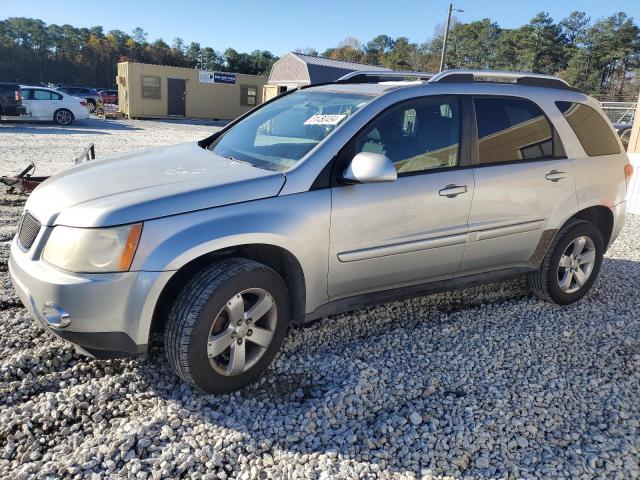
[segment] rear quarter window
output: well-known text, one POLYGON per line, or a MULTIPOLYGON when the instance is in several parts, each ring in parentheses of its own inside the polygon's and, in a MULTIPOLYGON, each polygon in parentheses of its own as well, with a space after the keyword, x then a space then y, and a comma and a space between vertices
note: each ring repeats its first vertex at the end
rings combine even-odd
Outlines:
POLYGON ((557 101, 556 104, 557 108, 561 111, 576 135, 582 146, 588 156, 597 156, 615 154, 620 153, 619 144, 614 134, 604 118, 594 109, 587 105, 575 102, 557 101))

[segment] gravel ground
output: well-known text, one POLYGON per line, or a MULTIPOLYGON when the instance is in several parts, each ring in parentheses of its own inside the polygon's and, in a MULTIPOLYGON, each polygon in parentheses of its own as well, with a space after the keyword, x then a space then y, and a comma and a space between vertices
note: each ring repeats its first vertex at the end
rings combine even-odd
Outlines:
POLYGON ((640 299, 636 290, 640 282, 640 216, 630 216, 622 234, 607 254, 599 281, 585 299, 572 307, 556 307, 533 298, 520 280, 388 304, 330 318, 290 332, 281 355, 259 384, 232 395, 208 396, 192 390, 173 376, 159 347, 137 360, 94 361, 77 355, 71 347, 45 333, 22 308, 9 283, 6 264, 9 242, 23 200, 5 195, 0 197, 0 319, 4 329, 0 342, 0 478, 307 478, 639 478, 640 472, 640 299))
POLYGON ((32 161, 36 164, 37 175, 50 175, 70 166, 72 162, 90 143, 94 143, 97 157, 149 147, 198 140, 204 138, 219 129, 224 123, 204 120, 108 120, 92 117, 87 120, 78 121, 68 127, 57 126, 51 123, 42 123, 6 122, 0 123, 0 175, 15 175, 32 161))

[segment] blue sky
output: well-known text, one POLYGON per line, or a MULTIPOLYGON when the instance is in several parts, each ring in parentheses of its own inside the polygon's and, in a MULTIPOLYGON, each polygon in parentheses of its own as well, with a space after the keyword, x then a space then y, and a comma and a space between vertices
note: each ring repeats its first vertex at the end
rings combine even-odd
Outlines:
MULTIPOLYGON (((436 26, 444 21, 449 0, 404 0, 392 2, 379 0, 356 1, 342 0, 299 1, 286 0, 266 1, 244 0, 211 1, 195 0, 113 0, 97 2, 72 0, 55 1, 35 0, 0 0, 0 18, 19 16, 38 18, 48 23, 69 24, 79 27, 103 26, 105 30, 118 29, 128 32, 139 25, 147 32, 151 41, 161 37, 170 44, 175 37, 181 37, 187 42, 196 41, 220 51, 232 47, 239 51, 270 50, 278 56, 297 48, 312 47, 320 51, 335 45, 347 36, 352 36, 364 43, 379 34, 385 33, 393 37, 406 36, 412 41, 421 42, 431 37, 436 26)), ((570 1, 564 0, 539 0, 534 2, 518 0, 488 2, 469 0, 459 0, 453 5, 466 11, 455 15, 462 21, 467 22, 487 17, 505 27, 515 27, 527 22, 538 12, 547 10, 557 21, 576 9, 586 11, 594 20, 622 10, 640 22, 640 0, 618 0, 614 2, 599 0, 570 1)))

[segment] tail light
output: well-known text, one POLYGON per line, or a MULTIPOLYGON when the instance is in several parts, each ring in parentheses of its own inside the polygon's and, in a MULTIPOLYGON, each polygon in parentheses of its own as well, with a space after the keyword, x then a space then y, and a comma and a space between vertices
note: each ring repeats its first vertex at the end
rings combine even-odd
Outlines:
POLYGON ((15 100, 17 101, 21 101, 22 99, 21 91, 20 90, 16 90, 15 93, 15 100))
POLYGON ((624 168, 625 180, 628 188, 628 186, 634 171, 634 167, 630 164, 626 164, 624 168))
POLYGON ((87 102, 85 100, 81 100, 80 103, 81 106, 85 107, 87 106, 87 102))

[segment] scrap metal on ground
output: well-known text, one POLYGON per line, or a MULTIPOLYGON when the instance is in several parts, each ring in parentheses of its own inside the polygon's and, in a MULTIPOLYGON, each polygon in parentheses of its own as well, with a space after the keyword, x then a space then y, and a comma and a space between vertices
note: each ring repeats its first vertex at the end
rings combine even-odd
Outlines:
MULTIPOLYGON (((39 184, 49 178, 49 176, 34 176, 36 167, 34 162, 30 162, 28 166, 26 167, 15 176, 4 176, 0 177, 0 183, 6 187, 7 194, 27 194, 34 190, 39 184)), ((74 165, 95 159, 95 145, 91 142, 83 151, 80 155, 73 160, 74 165)))

